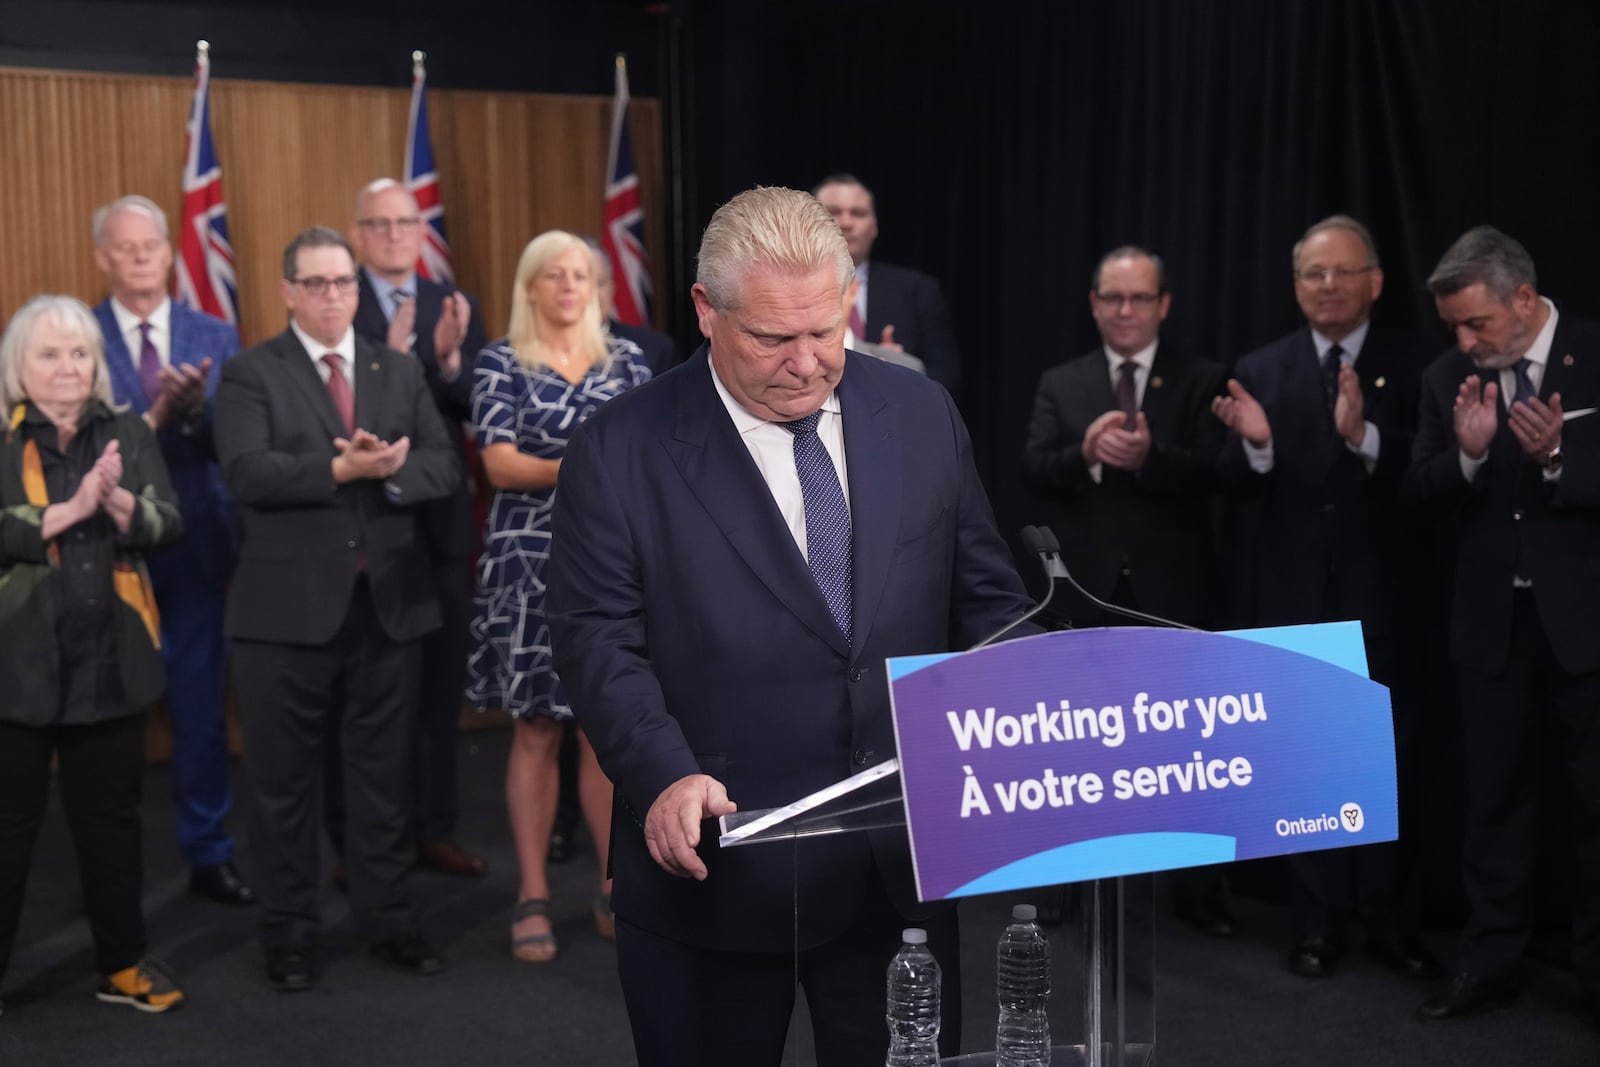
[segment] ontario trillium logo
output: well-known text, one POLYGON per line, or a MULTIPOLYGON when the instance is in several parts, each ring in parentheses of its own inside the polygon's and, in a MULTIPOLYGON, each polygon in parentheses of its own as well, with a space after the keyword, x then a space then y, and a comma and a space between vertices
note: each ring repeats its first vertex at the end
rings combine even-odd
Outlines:
POLYGON ((1341 826, 1348 832, 1355 833, 1363 829, 1365 822, 1364 812, 1360 805, 1352 802, 1341 805, 1340 810, 1341 826))

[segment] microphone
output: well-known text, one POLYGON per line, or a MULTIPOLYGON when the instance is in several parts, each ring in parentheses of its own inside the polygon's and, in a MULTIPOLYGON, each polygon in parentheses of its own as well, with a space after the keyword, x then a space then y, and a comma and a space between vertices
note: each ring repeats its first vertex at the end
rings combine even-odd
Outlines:
MULTIPOLYGON (((1035 606, 1018 618, 970 647, 967 651, 973 651, 996 642, 1019 626, 1041 613, 1049 605, 1055 590, 1055 574, 1051 571, 1039 527, 1027 526, 1021 530, 1021 537, 1025 548, 1039 557, 1046 566, 1047 588, 1045 596, 1035 606)), ((1057 557, 1056 564, 1061 567, 1061 573, 1065 575, 1065 569, 1057 557)))
MULTIPOLYGON (((1165 627, 1199 632, 1201 628, 1113 604, 1092 595, 1072 577, 1060 555, 1060 545, 1056 536, 1048 526, 1026 527, 1023 532, 1024 545, 1040 556, 1053 587, 1055 578, 1063 579, 1080 596, 1103 611, 1129 619, 1165 627), (1034 533, 1031 541, 1029 531, 1034 533)), ((1045 602, 1049 600, 1048 593, 1045 602)))

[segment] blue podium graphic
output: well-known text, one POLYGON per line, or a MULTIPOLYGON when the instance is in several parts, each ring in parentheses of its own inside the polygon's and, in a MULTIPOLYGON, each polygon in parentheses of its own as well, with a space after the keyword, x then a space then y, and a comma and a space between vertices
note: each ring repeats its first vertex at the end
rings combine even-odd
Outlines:
POLYGON ((1368 679, 1360 627, 1353 622, 1214 633, 1146 628, 1115 628, 1043 634, 960 654, 896 658, 888 665, 906 813, 920 897, 930 900, 1391 840, 1399 835, 1389 691, 1368 679))

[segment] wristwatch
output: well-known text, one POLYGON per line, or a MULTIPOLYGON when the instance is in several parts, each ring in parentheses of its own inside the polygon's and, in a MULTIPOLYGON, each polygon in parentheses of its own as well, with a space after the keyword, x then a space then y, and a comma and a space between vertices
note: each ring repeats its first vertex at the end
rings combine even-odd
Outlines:
POLYGON ((1543 468, 1547 473, 1555 473, 1560 471, 1562 466, 1562 455, 1561 448, 1558 443, 1550 449, 1540 461, 1543 468))

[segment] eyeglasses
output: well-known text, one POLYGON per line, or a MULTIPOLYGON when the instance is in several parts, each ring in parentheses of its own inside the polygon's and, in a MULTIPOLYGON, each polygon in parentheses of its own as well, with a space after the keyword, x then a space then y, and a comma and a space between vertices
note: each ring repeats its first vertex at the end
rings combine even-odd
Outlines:
POLYGON ((121 259, 132 259, 142 254, 149 258, 155 258, 166 244, 165 240, 152 239, 141 243, 129 241, 115 244, 108 246, 108 251, 115 257, 121 259))
POLYGON ((319 276, 291 279, 292 283, 300 286, 313 297, 320 297, 326 294, 331 287, 339 296, 348 296, 356 290, 357 278, 354 274, 329 278, 319 276))
POLYGON ((1295 272, 1296 279, 1307 284, 1317 284, 1331 281, 1342 284, 1373 270, 1372 265, 1358 268, 1343 267, 1321 268, 1309 268, 1295 272))
POLYGON ((1112 309, 1118 308, 1125 303, 1131 305, 1135 310, 1144 311, 1153 308, 1161 298, 1160 294, 1143 292, 1134 293, 1096 292, 1093 297, 1097 303, 1104 307, 1112 309))
POLYGON ((421 225, 422 219, 418 216, 394 218, 380 217, 365 218, 357 220, 357 224, 366 229, 387 235, 395 233, 404 233, 412 231, 421 225))

